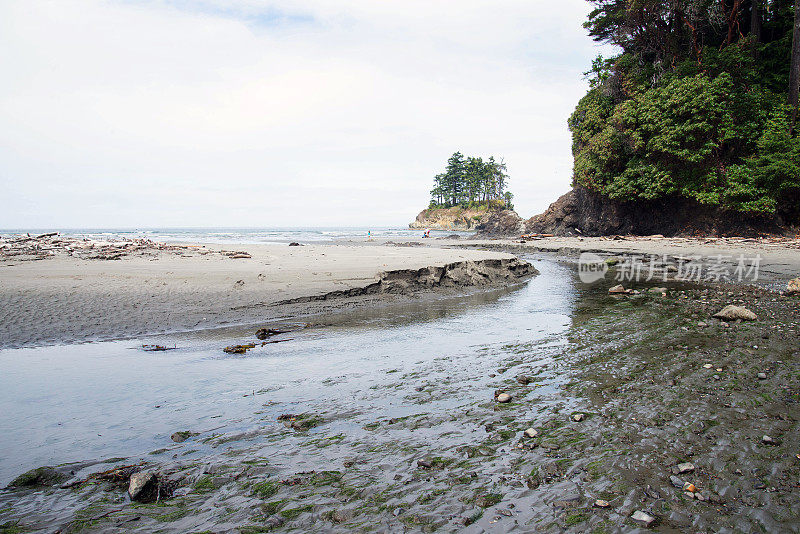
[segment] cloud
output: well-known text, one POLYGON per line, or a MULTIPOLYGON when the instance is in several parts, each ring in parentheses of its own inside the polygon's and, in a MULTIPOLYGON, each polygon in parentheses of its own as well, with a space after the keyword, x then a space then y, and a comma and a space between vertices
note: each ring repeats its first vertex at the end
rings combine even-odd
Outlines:
POLYGON ((425 206, 431 181, 452 151, 506 158, 519 212, 530 217, 568 189, 571 175, 570 137, 565 122, 586 87, 580 76, 598 50, 580 27, 589 6, 583 0, 545 1, 462 2, 274 0, 31 1, 0 3, 0 66, 7 78, 0 87, 0 180, 7 202, 0 216, 0 227, 26 227, 399 225, 408 222, 425 206))

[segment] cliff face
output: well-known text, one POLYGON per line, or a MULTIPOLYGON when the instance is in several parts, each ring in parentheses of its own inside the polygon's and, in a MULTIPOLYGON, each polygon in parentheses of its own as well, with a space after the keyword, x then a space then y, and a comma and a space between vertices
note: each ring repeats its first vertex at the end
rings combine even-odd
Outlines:
POLYGON ((428 229, 450 231, 471 231, 476 229, 481 223, 486 221, 491 213, 486 207, 476 208, 462 208, 457 206, 450 208, 435 208, 423 210, 409 226, 412 229, 428 229))
POLYGON ((655 201, 618 202, 582 187, 576 187, 549 206, 545 212, 524 222, 524 233, 543 233, 559 235, 576 235, 597 236, 618 234, 679 236, 696 235, 722 236, 731 235, 745 236, 765 233, 776 234, 786 231, 785 223, 780 216, 757 216, 723 210, 683 198, 668 198, 655 201))

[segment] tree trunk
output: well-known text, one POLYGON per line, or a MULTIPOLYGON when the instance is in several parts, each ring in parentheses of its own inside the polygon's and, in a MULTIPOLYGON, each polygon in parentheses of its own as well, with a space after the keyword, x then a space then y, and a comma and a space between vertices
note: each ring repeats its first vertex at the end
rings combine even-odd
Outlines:
POLYGON ((753 57, 758 60, 759 54, 759 47, 761 40, 762 21, 761 14, 761 4, 762 0, 752 0, 751 13, 750 33, 753 37, 753 57))
POLYGON ((790 71, 789 104, 792 110, 792 117, 790 129, 790 134, 793 134, 798 114, 798 94, 800 87, 800 0, 795 0, 795 11, 793 37, 790 71))

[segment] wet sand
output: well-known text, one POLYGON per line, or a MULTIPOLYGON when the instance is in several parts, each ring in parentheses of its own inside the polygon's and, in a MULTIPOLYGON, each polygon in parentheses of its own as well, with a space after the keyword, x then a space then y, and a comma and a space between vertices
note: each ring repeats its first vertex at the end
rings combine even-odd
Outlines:
POLYGON ((426 286, 501 286, 518 281, 515 276, 505 277, 506 265, 495 264, 514 260, 514 256, 505 253, 446 249, 317 245, 292 247, 285 245, 192 246, 167 250, 145 247, 115 259, 90 259, 75 256, 61 244, 61 250, 44 257, 0 255, 0 348, 125 338, 162 332, 212 328, 232 324, 247 324, 357 306, 373 306, 399 298, 404 283, 414 290, 426 286), (444 280, 418 280, 413 277, 430 277, 430 272, 416 272, 429 268, 434 269, 466 262, 469 268, 444 280), (369 297, 344 301, 333 296, 360 297, 359 293, 372 293, 369 297), (360 291, 379 282, 393 286, 360 291))

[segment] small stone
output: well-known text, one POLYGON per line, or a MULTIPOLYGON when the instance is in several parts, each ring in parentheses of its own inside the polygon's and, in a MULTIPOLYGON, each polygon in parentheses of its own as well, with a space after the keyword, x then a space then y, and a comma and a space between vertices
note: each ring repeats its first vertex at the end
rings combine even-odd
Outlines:
POLYGON ((703 502, 706 500, 704 496, 700 493, 699 492, 695 492, 693 497, 699 501, 703 502))
POLYGON ((691 463, 687 462, 685 463, 681 463, 674 467, 674 472, 677 474, 682 474, 692 472, 695 470, 695 466, 691 463))
POLYGON ((713 315, 713 317, 727 321, 742 320, 756 320, 757 316, 751 311, 743 307, 731 305, 726 306, 720 311, 713 315))
POLYGON ((597 499, 594 504, 596 507, 601 508, 607 508, 611 505, 610 504, 609 502, 601 499, 597 499))
POLYGON ((433 464, 430 461, 426 460, 418 460, 417 465, 421 468, 428 469, 432 468, 433 464))
POLYGON ((719 372, 723 372, 723 368, 717 368, 716 371, 719 372))
POLYGON ((767 378, 767 377, 766 373, 760 372, 757 376, 759 380, 766 380, 767 378))
POLYGON ((686 491, 685 490, 684 495, 691 499, 694 499, 694 494, 691 492, 686 491))
POLYGON ((683 481, 679 478, 673 475, 670 475, 669 479, 671 484, 675 487, 678 488, 683 488, 684 486, 684 481, 683 481))
POLYGON ((704 367, 706 369, 710 369, 714 366, 711 364, 704 364, 703 368, 704 367))
POLYGON ((512 400, 512 396, 510 394, 506 393, 501 393, 496 398, 497 402, 503 403, 507 403, 511 401, 512 400))
POLYGON ((132 500, 137 500, 143 502, 150 500, 147 497, 151 490, 155 485, 157 480, 155 473, 148 471, 142 471, 132 474, 129 481, 128 495, 132 500))
POLYGON ((572 420, 575 422, 580 422, 584 420, 585 416, 583 413, 577 413, 572 415, 572 420))
POLYGON ((609 294, 623 294, 627 292, 623 285, 619 284, 619 285, 614 286, 609 289, 609 294))
POLYGON ((651 293, 663 294, 667 293, 667 287, 653 287, 649 289, 650 294, 651 293))
POLYGON ((709 325, 705 322, 701 321, 696 325, 699 327, 705 327, 709 325))
POLYGON ((720 380, 720 376, 715 374, 714 376, 713 374, 713 379, 716 380, 720 380))
POLYGON ((687 492, 693 493, 697 491, 696 487, 691 483, 687 482, 683 485, 683 490, 687 492))
POLYGON ((634 512, 631 516, 632 520, 646 527, 649 527, 656 522, 656 517, 653 516, 643 511, 638 510, 634 512))
POLYGON ((763 437, 762 435, 762 441, 764 444, 771 445, 775 445, 776 443, 774 439, 768 435, 764 435, 763 437))
POLYGON ((524 433, 525 437, 530 438, 534 438, 538 436, 538 432, 536 429, 532 428, 528 428, 528 429, 524 431, 524 433))

